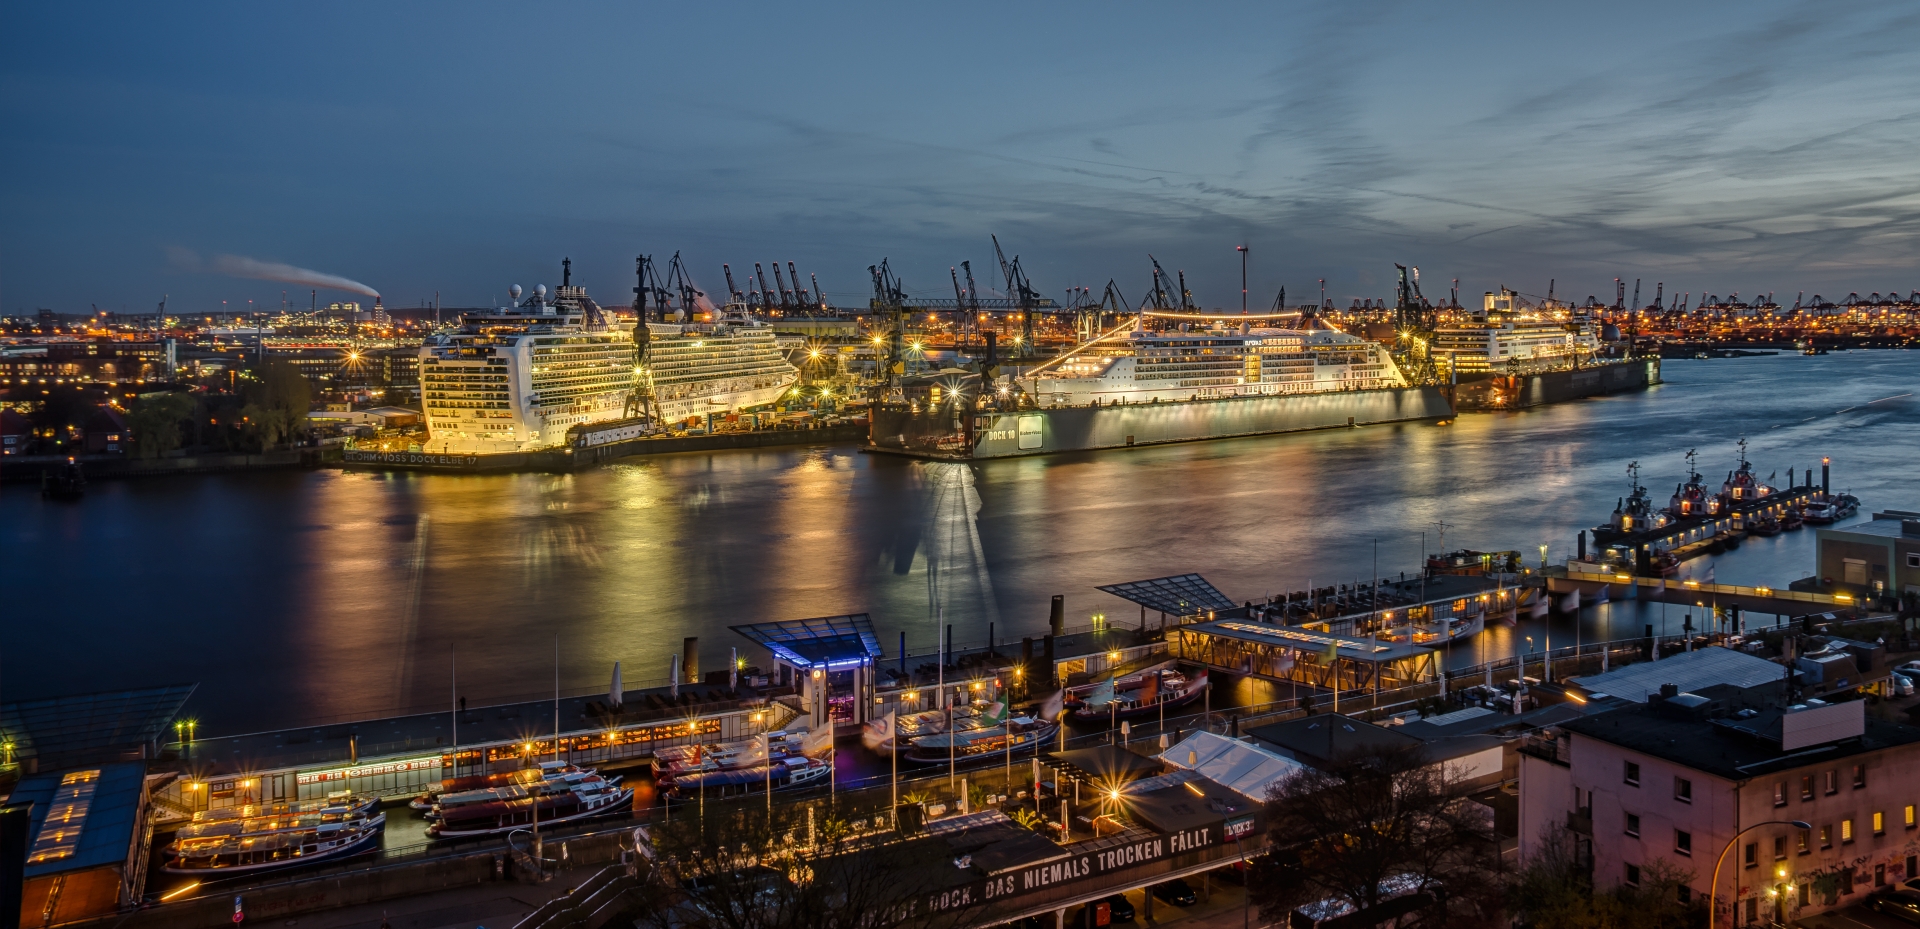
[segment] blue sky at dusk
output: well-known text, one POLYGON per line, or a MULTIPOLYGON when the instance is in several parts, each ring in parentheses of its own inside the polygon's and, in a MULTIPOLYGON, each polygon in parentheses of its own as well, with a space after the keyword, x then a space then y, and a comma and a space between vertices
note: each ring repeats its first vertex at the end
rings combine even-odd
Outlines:
POLYGON ((950 295, 948 268, 970 258, 984 285, 993 232, 1048 295, 1114 278, 1135 302, 1146 292, 1149 251, 1211 306, 1238 304, 1240 242, 1250 244, 1253 303, 1311 294, 1322 277, 1333 300, 1391 296, 1394 261, 1419 266, 1430 297, 1458 277, 1464 295, 1501 286, 1610 300, 1614 276, 1677 292, 1810 294, 1920 289, 1920 5, 1835 3, 1347 4, 776 5, 716 4, 9 4, 0 18, 0 311, 150 310, 163 293, 186 312, 306 300, 308 288, 221 275, 215 255, 283 262, 366 282, 394 306, 486 304, 512 284, 556 283, 562 255, 602 303, 627 303, 635 253, 684 254, 709 293, 722 292, 720 265, 793 260, 842 304, 865 302, 868 266, 887 256, 913 292, 950 295))

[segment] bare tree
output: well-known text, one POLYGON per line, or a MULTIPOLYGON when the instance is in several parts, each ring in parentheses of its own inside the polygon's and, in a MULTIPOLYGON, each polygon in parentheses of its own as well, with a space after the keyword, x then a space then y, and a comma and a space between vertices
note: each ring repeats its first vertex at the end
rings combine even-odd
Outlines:
POLYGON ((1555 823, 1546 829, 1536 854, 1512 879, 1506 893, 1506 910, 1536 929, 1680 929, 1701 924, 1706 918, 1705 902, 1689 891, 1693 873, 1660 858, 1641 866, 1637 885, 1622 885, 1596 893, 1591 883, 1591 864, 1580 855, 1577 843, 1564 824, 1555 823))
POLYGON ((1271 788, 1267 805, 1270 836, 1275 852, 1256 861, 1250 887, 1264 917, 1278 921, 1294 908, 1339 900, 1356 911, 1413 908, 1400 925, 1486 925, 1498 908, 1497 847, 1489 809, 1466 798, 1469 792, 1450 766, 1430 764, 1417 748, 1353 751, 1323 769, 1304 769, 1271 788))
POLYGON ((976 911, 972 906, 941 906, 942 894, 952 890, 962 876, 937 839, 902 839, 889 832, 861 832, 816 804, 810 820, 803 804, 779 804, 770 810, 753 800, 722 808, 710 803, 705 817, 684 817, 653 829, 651 871, 637 892, 637 925, 649 929, 948 929, 964 925, 976 911))

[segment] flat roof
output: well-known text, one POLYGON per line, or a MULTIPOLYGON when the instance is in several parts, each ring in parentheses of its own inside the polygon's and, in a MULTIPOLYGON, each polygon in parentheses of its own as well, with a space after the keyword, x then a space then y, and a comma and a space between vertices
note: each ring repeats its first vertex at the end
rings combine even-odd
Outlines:
POLYGON ((1570 681, 1591 692, 1602 693, 1637 703, 1645 703, 1649 695, 1658 693, 1663 684, 1673 684, 1683 693, 1718 684, 1730 684, 1745 689, 1783 680, 1788 669, 1784 666, 1755 656, 1717 646, 1709 646, 1652 661, 1636 663, 1602 674, 1573 677, 1570 681))
POLYGON ((1151 759, 1119 746, 1102 744, 1087 748, 1045 753, 1045 763, 1064 770, 1068 775, 1083 781, 1106 784, 1136 780, 1159 774, 1162 766, 1151 759))
POLYGON ((777 659, 799 668, 850 666, 880 659, 884 656, 868 613, 730 626, 732 630, 769 649, 777 659))
POLYGON ((1797 767, 1819 764, 1867 752, 1920 742, 1920 729, 1867 716, 1863 736, 1787 752, 1776 743, 1734 732, 1705 719, 1679 718, 1651 705, 1636 704, 1562 723, 1564 730, 1663 759, 1730 780, 1738 780, 1797 767))
POLYGON ((1317 766, 1329 763, 1350 752, 1420 746, 1424 740, 1339 713, 1314 715, 1250 729, 1247 734, 1259 741, 1280 750, 1282 754, 1297 761, 1317 766))
POLYGON ((1409 658, 1426 656, 1434 652, 1433 648, 1413 644, 1319 632, 1302 628, 1244 620, 1227 619, 1178 627, 1182 632, 1226 637, 1266 645, 1323 653, 1332 647, 1339 658, 1376 663, 1389 663, 1409 658))
POLYGON ((36 758, 42 770, 121 761, 144 757, 143 747, 169 737, 169 729, 197 684, 180 684, 153 688, 78 695, 16 702, 0 706, 0 739, 12 742, 15 759, 36 758))
POLYGON ((1845 526, 1829 527, 1819 527, 1818 531, 1820 536, 1848 534, 1893 538, 1903 537, 1916 538, 1911 536, 1905 536, 1903 523, 1912 517, 1892 516, 1884 517, 1877 514, 1870 520, 1845 526))
POLYGON ((27 878, 125 864, 132 850, 147 768, 143 762, 118 762, 29 776, 18 783, 7 803, 31 802, 27 863, 22 874, 27 878), (45 834, 49 813, 58 810, 61 814, 53 829, 78 829, 77 837, 45 834))
POLYGON ((1192 573, 1100 586, 1100 590, 1158 612, 1178 616, 1187 616, 1210 610, 1216 611, 1234 609, 1240 606, 1215 587, 1201 575, 1192 573))
POLYGON ((1245 797, 1262 802, 1273 785, 1304 769, 1300 762, 1261 746, 1255 742, 1238 740, 1204 730, 1197 730, 1157 757, 1166 764, 1192 771, 1245 797))

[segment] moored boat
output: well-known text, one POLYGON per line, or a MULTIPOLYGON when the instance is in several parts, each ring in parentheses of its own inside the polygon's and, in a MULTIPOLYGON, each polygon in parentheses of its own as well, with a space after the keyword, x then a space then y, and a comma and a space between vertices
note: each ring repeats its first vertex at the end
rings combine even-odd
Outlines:
POLYGON ((667 804, 692 801, 703 792, 715 799, 771 789, 776 791, 824 782, 830 778, 833 762, 832 758, 815 759, 800 754, 756 765, 719 770, 700 771, 681 775, 662 785, 662 798, 667 804))
POLYGON ((167 873, 208 875, 252 873, 350 857, 377 850, 386 815, 376 811, 377 800, 338 794, 323 800, 290 804, 246 805, 226 810, 196 812, 194 821, 182 827, 165 850, 170 860, 161 868, 167 873))
POLYGON ((869 721, 863 726, 862 739, 866 748, 883 757, 890 757, 899 745, 910 743, 917 738, 945 733, 949 727, 961 731, 998 725, 1008 711, 1004 703, 981 700, 945 709, 933 709, 907 714, 893 714, 869 721))
POLYGON ((409 807, 417 811, 425 812, 432 809, 436 800, 442 795, 526 784, 581 771, 580 767, 564 762, 541 762, 533 766, 508 772, 468 775, 443 779, 436 788, 409 801, 409 807))
POLYGON ((1138 718, 1183 706, 1200 698, 1208 686, 1208 677, 1205 671, 1189 676, 1175 668, 1173 662, 1167 662, 1131 675, 1067 689, 1065 704, 1077 723, 1095 723, 1138 718))
POLYGON ((910 741, 901 757, 910 762, 924 764, 966 763, 986 759, 1001 761, 1010 753, 1025 748, 1034 748, 1051 738, 1060 728, 1060 723, 1050 720, 1016 715, 997 725, 921 737, 910 741))
POLYGON ((542 825, 578 820, 615 812, 631 799, 633 790, 619 787, 618 781, 591 774, 580 773, 524 786, 519 785, 443 796, 430 817, 436 820, 426 830, 431 838, 448 838, 492 834, 529 827, 537 820, 542 825))

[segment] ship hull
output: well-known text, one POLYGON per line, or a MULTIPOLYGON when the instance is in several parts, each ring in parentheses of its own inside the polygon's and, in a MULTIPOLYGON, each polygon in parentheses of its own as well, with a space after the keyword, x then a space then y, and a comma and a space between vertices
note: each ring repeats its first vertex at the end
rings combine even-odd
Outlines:
POLYGON ((1521 375, 1492 375, 1459 382, 1454 389, 1456 406, 1464 412, 1521 409, 1570 400, 1648 388, 1661 383, 1661 360, 1657 357, 1642 357, 1618 362, 1587 365, 1580 368, 1521 375))
POLYGON ((879 409, 872 412, 868 450, 946 459, 986 459, 1183 442, 1447 418, 1454 412, 1443 391, 1435 386, 1371 390, 1016 411, 975 413, 970 449, 958 414, 949 411, 913 412, 903 409, 879 409))

